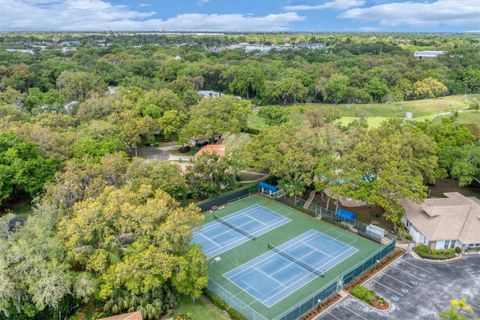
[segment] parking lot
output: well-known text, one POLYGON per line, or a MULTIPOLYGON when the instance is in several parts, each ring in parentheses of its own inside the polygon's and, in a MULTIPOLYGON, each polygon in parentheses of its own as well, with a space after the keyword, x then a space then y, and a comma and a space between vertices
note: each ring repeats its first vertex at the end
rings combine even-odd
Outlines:
POLYGON ((470 256, 460 260, 444 263, 420 261, 407 254, 366 282, 366 286, 372 289, 390 302, 391 308, 387 311, 379 312, 355 298, 348 296, 316 319, 325 320, 340 320, 349 319, 372 320, 395 319, 401 320, 410 319, 416 319, 429 320, 438 319, 438 311, 447 309, 451 299, 466 298, 468 303, 474 307, 476 317, 480 317, 480 255, 470 256))

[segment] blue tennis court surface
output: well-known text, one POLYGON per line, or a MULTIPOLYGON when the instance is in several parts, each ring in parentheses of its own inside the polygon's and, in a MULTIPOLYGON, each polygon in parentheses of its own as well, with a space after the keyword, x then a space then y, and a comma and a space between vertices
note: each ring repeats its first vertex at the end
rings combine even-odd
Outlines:
MULTIPOLYGON (((221 218, 226 222, 247 233, 254 236, 259 236, 276 228, 290 221, 290 219, 260 205, 256 204, 221 218)), ((204 253, 208 259, 212 257, 229 250, 250 240, 250 238, 222 223, 218 221, 213 221, 206 224, 199 230, 193 233, 193 241, 201 245, 204 253)))
MULTIPOLYGON (((270 251, 224 274, 225 278, 232 282, 266 306, 270 307, 319 276, 275 251, 270 251)), ((333 238, 321 232, 312 229, 300 235, 277 247, 281 251, 298 260, 302 264, 308 265, 314 269, 326 272, 358 251, 359 250, 349 245, 355 241, 354 237, 346 239, 348 244, 333 238)))

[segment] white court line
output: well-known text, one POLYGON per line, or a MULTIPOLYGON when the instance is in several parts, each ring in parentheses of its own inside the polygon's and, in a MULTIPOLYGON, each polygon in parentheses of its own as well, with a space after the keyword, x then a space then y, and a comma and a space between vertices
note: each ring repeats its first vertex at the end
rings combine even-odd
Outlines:
MULTIPOLYGON (((314 235, 313 234, 309 234, 310 232, 315 230, 310 230, 300 235, 295 238, 291 239, 287 242, 277 247, 278 249, 285 250, 290 248, 298 244, 299 239, 296 238, 310 237, 314 235), (285 245, 288 244, 286 247, 281 247, 285 245)), ((247 267, 255 267, 255 268, 260 264, 271 258, 271 253, 275 252, 270 250, 271 251, 268 251, 262 255, 258 256, 255 258, 244 264, 239 266, 236 268, 226 273, 231 272, 236 270, 237 269, 242 269, 243 266, 248 264, 250 261, 261 258, 260 259, 260 260, 249 266, 247 267), (263 258, 261 257, 264 256, 263 258)), ((277 255, 279 254, 274 253, 277 255)))
POLYGON ((357 316, 365 320, 369 320, 356 312, 345 306, 341 305, 340 307, 342 307, 346 309, 357 316))
MULTIPOLYGON (((232 229, 218 221, 212 221, 213 225, 208 226, 207 228, 196 233, 202 236, 206 239, 211 239, 212 242, 218 244, 219 249, 223 249, 231 245, 239 242, 239 238, 234 238, 230 241, 224 242, 220 244, 212 239, 215 238, 217 238, 225 234, 229 234, 232 229), (205 234, 204 231, 209 231, 218 226, 222 226, 220 227, 226 231, 215 235, 215 237, 210 237, 205 234)), ((262 223, 262 227, 252 232, 252 234, 261 235, 282 225, 291 221, 290 219, 279 215, 281 217, 275 221, 271 225, 267 225, 262 223)), ((231 217, 225 216, 231 218, 236 218, 238 213, 238 216, 242 216, 261 222, 255 219, 248 214, 247 212, 256 211, 257 207, 253 208, 252 209, 250 205, 250 209, 245 212, 237 212, 232 214, 236 215, 231 217)), ((238 228, 243 229, 240 227, 247 225, 253 221, 248 221, 238 226, 238 228)), ((246 235, 241 234, 242 238, 246 235)), ((244 243, 243 241, 239 243, 244 243)), ((223 250, 219 252, 224 252, 223 250)))
MULTIPOLYGON (((294 286, 299 283, 300 283, 300 281, 304 279, 313 273, 309 272, 304 276, 287 287, 288 288, 290 288, 294 286)), ((270 300, 280 294, 284 292, 286 290, 283 290, 279 292, 266 300, 264 301, 266 302, 270 300)), ((304 284, 303 285, 302 287, 317 278, 316 276, 304 284)), ((349 250, 353 249, 356 251, 354 252, 359 251, 355 248, 351 247, 344 253, 348 253, 349 250)), ((291 292, 290 294, 294 292, 300 288, 300 287, 291 292)), ((343 255, 344 254, 341 254, 334 258, 336 258, 343 255)), ((326 271, 330 270, 333 266, 328 269, 324 271, 326 271)), ((315 232, 314 233, 318 232, 318 231, 311 229, 315 232)), ((344 259, 342 259, 342 261, 346 259, 348 259, 346 258, 344 259)), ((334 265, 336 265, 341 262, 339 262, 334 265)), ((322 264, 323 267, 326 264, 322 264)), ((274 304, 278 302, 277 300, 274 304)), ((305 255, 301 257, 305 257, 305 255)), ((304 241, 300 242, 303 243, 303 242, 304 241)), ((330 259, 329 263, 331 261, 330 259)), ((349 257, 351 256, 350 254, 349 257)), ((294 264, 289 264, 292 265, 294 264)))
POLYGON ((371 280, 371 281, 380 285, 397 294, 403 297, 403 294, 400 293, 393 289, 388 286, 385 285, 379 282, 374 279, 371 280))
POLYGON ((408 284, 393 277, 386 273, 383 273, 383 275, 384 275, 395 280, 396 281, 403 284, 404 285, 410 288, 414 288, 414 287, 408 284))
MULTIPOLYGON (((284 286, 285 288, 281 290, 274 295, 265 300, 258 300, 263 304, 270 307, 279 302, 274 300, 274 304, 268 304, 268 302, 280 294, 284 294, 287 289, 290 289, 308 277, 312 275, 312 272, 307 272, 304 276, 300 278, 296 281, 288 286, 284 286)), ((299 236, 300 238, 305 237, 307 238, 313 236, 317 231, 312 229, 299 236), (308 236, 305 235, 308 234, 308 236)), ((287 296, 294 292, 300 288, 317 278, 317 276, 315 276, 305 283, 301 287, 297 288, 286 295, 287 296)), ((285 265, 282 270, 287 267, 294 265, 296 265, 296 263, 289 261, 289 264, 285 265)), ((294 245, 298 245, 298 243, 294 242, 285 248, 290 248, 294 245)), ((253 265, 254 268, 258 270, 257 266, 259 262, 253 265)), ((275 255, 279 255, 274 252, 275 251, 270 251, 269 254, 272 253, 275 255)), ((224 273, 224 277, 230 281, 230 277, 226 277, 224 273)), ((234 276, 238 276, 238 272, 234 275, 234 276)), ((270 258, 274 256, 272 255, 267 257, 270 258)), ((295 239, 296 238, 289 240, 289 242, 295 239)), ((267 293, 270 294, 273 290, 267 293)), ((244 270, 239 270, 242 272, 244 270)), ((263 262, 264 258, 261 262, 263 262)), ((287 260, 289 259, 283 258, 287 260)))
MULTIPOLYGON (((261 260, 256 262, 252 265, 247 267, 252 268, 259 269, 258 266, 268 260, 272 260, 271 258, 274 256, 281 256, 280 254, 273 252, 275 251, 270 250, 263 254, 267 256, 261 259, 261 260)), ((299 244, 295 241, 294 241, 286 247, 281 249, 283 251, 299 244)), ((284 265, 281 269, 277 270, 274 274, 282 270, 291 265, 294 265, 294 262, 290 261, 289 260, 289 264, 284 265)), ((306 235, 309 231, 307 231, 307 232, 297 237, 302 237, 306 235)), ((287 243, 297 238, 294 238, 283 244, 289 244, 287 243)), ((237 272, 231 277, 235 277, 239 274, 237 272)), ((245 265, 240 265, 242 266, 240 266, 236 268, 241 268, 245 265)), ((314 235, 312 234, 307 236, 310 237, 314 235)), ((240 273, 244 272, 240 269, 240 273)), ((284 257, 281 258, 288 260, 284 257)), ((235 270, 236 269, 229 271, 230 272, 235 270)), ((227 279, 229 278, 224 275, 227 279)), ((279 248, 280 250, 280 247, 276 247, 279 248)), ((255 259, 259 258, 257 257, 258 258, 253 258, 255 259)), ((247 263, 244 264, 248 264, 248 261, 247 263)))
MULTIPOLYGON (((240 215, 247 212, 252 211, 257 208, 256 205, 252 205, 252 206, 247 207, 240 210, 227 215, 220 218, 227 220, 226 219, 231 216, 240 215)), ((218 221, 214 220, 208 223, 203 226, 202 227, 200 232, 207 231, 209 231, 215 224, 216 221, 218 224, 218 221)))
POLYGON ((417 279, 418 280, 423 281, 426 279, 423 279, 419 278, 412 274, 401 269, 396 267, 397 266, 391 265, 390 267, 400 271, 412 277, 417 279))
POLYGON ((419 267, 407 262, 407 261, 404 260, 400 262, 405 263, 419 269, 428 274, 432 273, 431 272, 423 268, 419 267))

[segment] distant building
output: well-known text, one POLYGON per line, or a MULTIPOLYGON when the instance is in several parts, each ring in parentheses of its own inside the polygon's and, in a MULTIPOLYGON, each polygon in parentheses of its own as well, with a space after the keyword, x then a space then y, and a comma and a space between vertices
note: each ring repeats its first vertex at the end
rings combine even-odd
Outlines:
POLYGON ((31 49, 12 49, 10 48, 5 50, 8 52, 18 52, 25 53, 33 55, 34 53, 35 52, 31 49))
POLYGON ((456 192, 444 193, 447 198, 431 198, 427 199, 420 205, 410 201, 403 201, 402 206, 405 210, 405 215, 402 219, 414 242, 427 245, 433 249, 445 249, 449 248, 474 249, 480 248, 480 200, 475 197, 468 197, 456 192))
POLYGON ((204 98, 217 98, 224 95, 222 93, 210 90, 200 90, 196 92, 204 98))
POLYGON ((325 43, 308 43, 306 44, 299 44, 294 47, 301 49, 315 50, 324 49, 327 47, 325 43))
POLYGON ((414 57, 420 60, 424 59, 435 58, 445 53, 447 51, 417 51, 414 53, 414 57))
POLYGON ((225 154, 225 147, 222 142, 218 142, 220 143, 213 144, 209 144, 205 146, 204 146, 194 155, 197 157, 201 156, 205 154, 214 154, 220 157, 223 157, 225 154))
POLYGON ((257 51, 261 53, 267 53, 273 50, 280 51, 291 49, 294 50, 315 50, 322 49, 326 48, 326 44, 322 43, 313 43, 290 45, 292 44, 277 45, 257 44, 241 43, 237 43, 239 44, 234 44, 226 46, 220 47, 214 47, 209 50, 215 52, 219 52, 223 50, 233 50, 238 49, 242 50, 246 52, 253 52, 257 51))

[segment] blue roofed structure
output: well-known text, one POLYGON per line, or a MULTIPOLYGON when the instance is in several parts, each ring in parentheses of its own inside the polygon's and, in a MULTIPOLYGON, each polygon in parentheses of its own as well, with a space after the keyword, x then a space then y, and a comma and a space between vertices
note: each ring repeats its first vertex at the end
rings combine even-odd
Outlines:
POLYGON ((356 219, 356 214, 345 209, 338 209, 336 213, 336 217, 340 218, 347 221, 352 221, 356 219))

